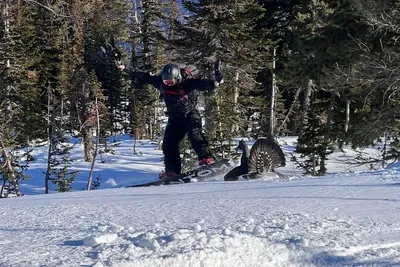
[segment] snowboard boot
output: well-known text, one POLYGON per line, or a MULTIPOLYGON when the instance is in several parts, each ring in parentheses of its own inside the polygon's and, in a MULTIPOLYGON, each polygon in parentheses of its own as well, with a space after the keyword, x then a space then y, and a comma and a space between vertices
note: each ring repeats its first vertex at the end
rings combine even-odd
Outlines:
POLYGON ((202 166, 202 165, 206 165, 210 164, 215 163, 215 159, 212 157, 205 157, 203 158, 199 161, 199 165, 202 166))
POLYGON ((172 171, 168 172, 166 172, 162 171, 159 175, 159 179, 161 180, 169 178, 177 175, 176 173, 172 171))

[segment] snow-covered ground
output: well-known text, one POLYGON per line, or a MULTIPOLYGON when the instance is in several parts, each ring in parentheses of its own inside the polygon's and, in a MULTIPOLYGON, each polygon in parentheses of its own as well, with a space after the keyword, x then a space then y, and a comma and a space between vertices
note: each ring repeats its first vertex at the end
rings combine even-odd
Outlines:
MULTIPOLYGON (((0 266, 169 266, 207 267, 230 266, 400 266, 400 166, 395 164, 386 169, 374 171, 350 169, 345 162, 354 158, 355 152, 349 149, 338 151, 331 155, 328 167, 330 174, 320 178, 302 177, 300 170, 295 169, 289 158, 293 151, 295 138, 288 137, 279 140, 288 158, 287 166, 278 170, 290 178, 285 180, 273 179, 249 181, 227 182, 219 180, 180 185, 140 188, 123 188, 124 186, 153 180, 162 168, 161 153, 150 140, 138 143, 138 155, 133 155, 132 141, 122 137, 118 146, 114 146, 115 154, 102 155, 103 163, 97 163, 95 177, 100 175, 103 190, 81 191, 86 185, 89 164, 82 162, 81 145, 74 148, 74 168, 81 171, 75 186, 76 192, 43 195, 43 170, 45 162, 46 147, 35 148, 36 160, 31 168, 32 179, 21 183, 21 189, 25 196, 18 198, 2 199, 0 207, 0 266)), ((378 153, 371 149, 368 153, 378 153)))

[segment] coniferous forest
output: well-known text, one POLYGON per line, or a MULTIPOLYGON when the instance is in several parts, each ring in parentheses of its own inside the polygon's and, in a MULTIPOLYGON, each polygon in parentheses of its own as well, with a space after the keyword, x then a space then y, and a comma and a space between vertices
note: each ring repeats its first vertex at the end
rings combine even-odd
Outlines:
POLYGON ((324 175, 327 156, 335 149, 339 149, 345 145, 360 148, 378 143, 383 144, 382 160, 397 160, 400 156, 400 3, 396 0, 229 0, 184 1, 158 0, 1 0, 0 8, 0 182, 18 193, 18 180, 24 179, 24 170, 30 166, 21 164, 15 151, 34 141, 48 142, 48 171, 44 174, 46 182, 58 183, 59 191, 68 191, 76 173, 69 171, 68 145, 64 142, 68 136, 79 137, 84 145, 84 160, 94 162, 98 145, 104 143, 107 137, 128 133, 136 139, 158 139, 163 134, 162 123, 165 111, 158 90, 145 84, 140 84, 119 68, 117 64, 125 64, 136 70, 157 74, 166 63, 173 62, 186 65, 196 77, 213 78, 213 64, 218 58, 223 62, 224 83, 213 93, 203 93, 201 97, 206 135, 217 151, 223 151, 222 144, 239 137, 257 138, 290 135, 298 137, 297 151, 305 158, 301 165, 310 175, 324 175))

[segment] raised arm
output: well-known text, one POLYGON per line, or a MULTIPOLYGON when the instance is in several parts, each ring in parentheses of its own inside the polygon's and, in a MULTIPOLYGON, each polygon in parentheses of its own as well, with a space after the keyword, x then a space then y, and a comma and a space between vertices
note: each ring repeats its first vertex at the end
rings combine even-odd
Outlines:
POLYGON ((221 60, 219 59, 218 58, 214 65, 214 71, 215 71, 214 75, 215 79, 193 79, 185 80, 183 84, 184 89, 187 93, 193 90, 204 91, 211 91, 218 87, 219 87, 219 85, 223 83, 223 75, 221 69, 221 60))
POLYGON ((211 91, 218 87, 218 83, 214 80, 210 79, 187 79, 189 80, 184 80, 182 83, 183 88, 187 94, 188 93, 193 90, 204 91, 211 91))
POLYGON ((162 83, 162 80, 160 76, 159 75, 155 76, 149 74, 149 73, 138 71, 134 71, 134 70, 130 68, 126 68, 125 66, 118 67, 129 74, 133 82, 135 83, 135 82, 140 84, 142 83, 146 83, 151 85, 158 89, 159 89, 162 83))

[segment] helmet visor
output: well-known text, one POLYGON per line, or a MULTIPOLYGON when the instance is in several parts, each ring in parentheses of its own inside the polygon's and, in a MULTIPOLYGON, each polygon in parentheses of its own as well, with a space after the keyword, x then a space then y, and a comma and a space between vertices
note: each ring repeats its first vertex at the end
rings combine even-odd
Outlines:
POLYGON ((163 83, 167 86, 172 86, 177 84, 177 79, 171 78, 173 79, 167 79, 163 80, 163 83))

